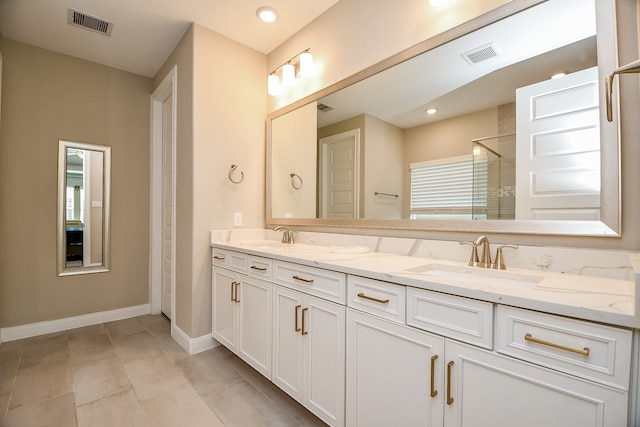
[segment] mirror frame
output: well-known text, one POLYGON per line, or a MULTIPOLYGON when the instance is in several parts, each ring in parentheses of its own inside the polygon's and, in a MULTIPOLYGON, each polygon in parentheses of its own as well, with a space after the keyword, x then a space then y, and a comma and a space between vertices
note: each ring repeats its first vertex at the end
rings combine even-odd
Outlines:
POLYGON ((111 147, 63 140, 59 140, 58 159, 58 189, 57 212, 57 268, 58 276, 63 276, 105 272, 110 271, 110 215, 111 147), (66 263, 66 198, 67 148, 103 152, 103 201, 102 205, 103 215, 102 265, 96 266, 67 268, 66 263))
POLYGON ((514 0, 487 13, 433 37, 326 88, 297 101, 268 115, 266 133, 267 142, 266 163, 266 222, 269 227, 280 225, 303 227, 320 227, 412 231, 444 231, 488 233, 535 234, 548 235, 577 236, 619 237, 621 232, 621 190, 620 149, 618 117, 618 96, 613 107, 613 122, 607 122, 605 104, 605 82, 607 77, 617 66, 617 48, 615 28, 616 0, 594 0, 597 19, 597 47, 600 105, 601 179, 601 221, 553 220, 422 220, 400 219, 334 219, 312 218, 272 218, 271 164, 272 158, 271 147, 271 122, 278 117, 393 66, 462 36, 541 3, 546 0, 514 0))

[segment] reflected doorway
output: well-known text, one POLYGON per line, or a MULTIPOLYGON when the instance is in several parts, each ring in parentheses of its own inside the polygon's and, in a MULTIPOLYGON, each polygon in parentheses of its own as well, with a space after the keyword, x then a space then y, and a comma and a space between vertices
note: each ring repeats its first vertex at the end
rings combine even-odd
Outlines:
POLYGON ((360 129, 355 129, 320 139, 320 177, 319 182, 321 187, 319 193, 321 199, 319 203, 321 218, 332 218, 353 219, 359 217, 359 182, 360 174, 359 170, 360 158, 360 129))

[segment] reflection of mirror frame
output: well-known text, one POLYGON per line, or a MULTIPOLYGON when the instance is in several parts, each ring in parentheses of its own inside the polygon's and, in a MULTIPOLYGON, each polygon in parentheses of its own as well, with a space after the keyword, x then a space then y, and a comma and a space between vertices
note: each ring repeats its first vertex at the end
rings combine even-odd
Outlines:
POLYGON ((57 218, 57 264, 58 276, 74 275, 109 271, 110 267, 110 159, 111 147, 98 145, 60 140, 58 155, 58 195, 57 218), (103 200, 102 204, 103 216, 102 233, 103 237, 102 244, 102 264, 97 266, 67 268, 66 263, 66 223, 65 219, 66 199, 67 159, 67 148, 101 152, 103 156, 103 200))
POLYGON ((284 225, 293 226, 360 228, 391 230, 445 231, 586 236, 619 237, 621 224, 618 119, 615 115, 611 123, 606 120, 605 97, 604 92, 606 77, 617 65, 617 45, 615 37, 615 0, 596 0, 598 73, 600 85, 601 194, 601 221, 511 220, 421 220, 399 219, 328 219, 306 218, 273 218, 271 199, 272 192, 271 183, 271 120, 357 82, 431 49, 544 1, 516 0, 510 3, 423 42, 371 67, 268 115, 267 120, 267 174, 266 221, 268 226, 284 225))

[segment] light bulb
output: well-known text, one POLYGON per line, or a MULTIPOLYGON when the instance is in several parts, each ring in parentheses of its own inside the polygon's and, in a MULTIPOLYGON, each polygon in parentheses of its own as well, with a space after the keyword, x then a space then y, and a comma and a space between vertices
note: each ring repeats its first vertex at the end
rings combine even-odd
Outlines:
POLYGON ((268 7, 264 6, 266 7, 260 7, 256 12, 257 15, 260 20, 266 23, 271 23, 276 21, 278 17, 278 13, 274 8, 268 7))
POLYGON ((309 76, 313 75, 313 58, 312 54, 307 51, 300 54, 300 74, 303 76, 309 76))
POLYGON ((294 84, 295 80, 295 68, 292 64, 288 63, 282 66, 282 77, 284 86, 291 86, 294 84))
POLYGON ((278 76, 275 74, 270 74, 268 77, 268 93, 269 95, 276 96, 280 94, 280 82, 278 76))

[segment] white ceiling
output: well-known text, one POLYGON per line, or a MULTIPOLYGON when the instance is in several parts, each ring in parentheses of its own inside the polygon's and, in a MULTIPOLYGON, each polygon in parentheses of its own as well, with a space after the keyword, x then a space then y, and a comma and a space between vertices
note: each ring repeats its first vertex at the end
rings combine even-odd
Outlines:
POLYGON ((240 43, 267 54, 337 2, 338 0, 112 0, 105 1, 87 0, 0 0, 0 33, 6 38, 26 43, 150 77, 154 76, 188 28, 191 22, 195 22, 240 43), (69 7, 115 24, 109 38, 98 33, 72 26, 67 23, 67 15, 69 7), (255 12, 261 6, 272 6, 279 11, 279 19, 276 23, 266 24, 258 20, 255 12))
POLYGON ((407 128, 516 101, 514 89, 547 79, 555 72, 572 72, 596 65, 595 48, 596 18, 592 0, 553 0, 541 4, 464 36, 323 98, 318 101, 335 108, 317 115, 319 128, 352 117, 364 112, 402 128, 407 128), (473 65, 467 63, 461 55, 492 43, 500 51, 497 56, 473 65), (425 108, 438 107, 438 114, 425 116, 425 108))

